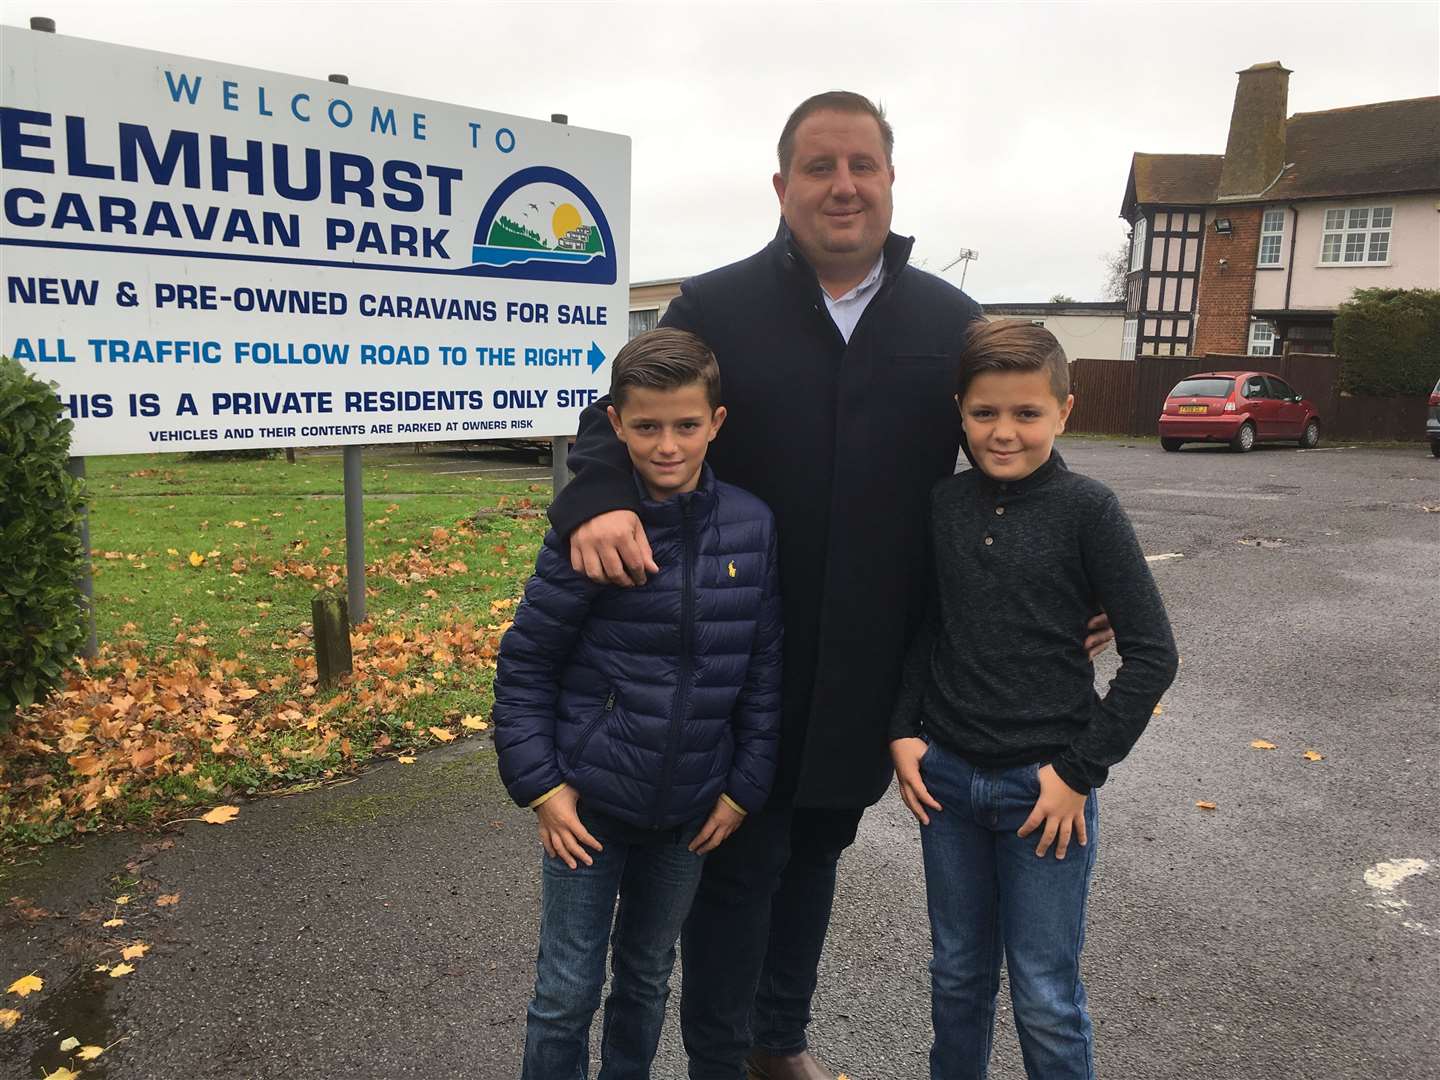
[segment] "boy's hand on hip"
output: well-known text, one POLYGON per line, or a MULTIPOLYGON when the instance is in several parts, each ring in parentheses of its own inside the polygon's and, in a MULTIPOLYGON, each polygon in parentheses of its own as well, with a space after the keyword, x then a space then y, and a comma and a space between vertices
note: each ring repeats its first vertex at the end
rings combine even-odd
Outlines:
POLYGON ((895 768, 902 801, 922 825, 927 825, 931 822, 925 808, 941 812, 942 806, 930 794, 923 780, 920 769, 920 761, 928 749, 928 745, 923 739, 916 737, 894 739, 890 744, 892 758, 895 768))
POLYGON ((727 803, 722 797, 716 803, 712 811, 697 835, 688 846, 690 851, 699 854, 705 854, 717 847, 735 831, 743 822, 745 816, 727 803))
POLYGON ((594 862, 585 847, 600 851, 604 848, 588 831, 577 816, 578 792, 567 784, 536 808, 540 838, 547 855, 560 859, 573 871, 581 861, 588 866, 594 862))
POLYGON ((639 517, 631 510, 617 510, 600 514, 588 520, 575 529, 570 538, 571 567, 596 583, 623 587, 644 584, 648 574, 658 573, 659 569, 639 517))
POLYGON ((1088 657, 1092 660, 1107 650, 1113 641, 1115 636, 1107 614, 1102 611, 1092 618, 1087 624, 1087 629, 1089 633, 1086 638, 1084 644, 1088 657))
POLYGON ((1036 852, 1042 858, 1054 843, 1056 859, 1064 859, 1073 836, 1083 848, 1087 843, 1084 813, 1087 796, 1071 789, 1050 765, 1046 764, 1038 771, 1041 793, 1027 819, 1016 834, 1022 839, 1044 825, 1036 852))

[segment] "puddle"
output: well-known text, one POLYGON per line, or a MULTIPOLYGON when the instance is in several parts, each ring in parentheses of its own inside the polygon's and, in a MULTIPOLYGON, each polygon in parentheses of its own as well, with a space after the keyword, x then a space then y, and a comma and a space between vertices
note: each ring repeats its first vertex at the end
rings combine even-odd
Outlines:
MULTIPOLYGON (((42 1076, 64 1067, 76 1069, 77 1065, 72 1053, 59 1051, 61 1041, 72 1036, 81 1044, 108 1047, 114 1040, 113 1023, 107 1001, 114 985, 106 974, 87 971, 78 974, 44 997, 33 1009, 22 1009, 22 1023, 0 1043, 0 1055, 14 1062, 26 1048, 31 1049, 28 1061, 29 1076, 42 1076)), ((107 1075, 106 1060, 104 1056, 85 1064, 82 1074, 87 1080, 102 1080, 107 1075)))

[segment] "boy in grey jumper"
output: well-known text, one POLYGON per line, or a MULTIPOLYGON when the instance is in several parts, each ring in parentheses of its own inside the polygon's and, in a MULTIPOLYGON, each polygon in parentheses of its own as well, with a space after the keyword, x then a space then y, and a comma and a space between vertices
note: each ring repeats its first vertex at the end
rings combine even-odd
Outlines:
POLYGON ((1177 654, 1163 605, 1130 523, 1108 487, 1068 470, 1053 446, 1073 405, 1065 355, 1050 332, 1024 322, 980 323, 966 341, 957 397, 975 468, 939 482, 931 493, 931 529, 937 594, 909 656, 890 732, 901 797, 920 823, 933 940, 931 1080, 980 1080, 987 1072, 1002 955, 1008 963, 1016 1022, 1028 1076, 1048 1080, 1093 1077, 1091 1026, 1079 970, 1088 886, 1097 851, 1096 789, 1137 740, 1177 670, 1177 654), (1098 608, 1110 617, 1122 665, 1103 699, 1094 690, 1094 671, 1083 645, 1088 620, 1098 608))

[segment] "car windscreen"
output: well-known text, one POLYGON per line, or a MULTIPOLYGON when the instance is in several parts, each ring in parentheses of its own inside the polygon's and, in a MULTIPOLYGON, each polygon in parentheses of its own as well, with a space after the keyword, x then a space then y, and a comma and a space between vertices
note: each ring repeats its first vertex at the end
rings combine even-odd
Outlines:
POLYGON ((1233 378, 1215 378, 1194 378, 1181 381, 1169 393, 1168 397, 1227 397, 1235 385, 1233 378))

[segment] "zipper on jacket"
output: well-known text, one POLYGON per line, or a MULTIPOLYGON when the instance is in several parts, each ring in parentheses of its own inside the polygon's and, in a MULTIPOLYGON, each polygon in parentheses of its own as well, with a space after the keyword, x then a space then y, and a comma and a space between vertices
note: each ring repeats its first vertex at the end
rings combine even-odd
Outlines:
POLYGON ((662 775, 657 791, 651 826, 658 829, 673 780, 673 774, 679 747, 679 738, 692 670, 694 603, 694 571, 693 500, 682 496, 682 525, 683 581, 680 626, 681 641, 676 690, 672 706, 662 775))
POLYGON ((611 688, 600 714, 592 720, 582 732, 574 753, 570 760, 571 765, 578 764, 585 748, 590 740, 603 724, 613 710, 616 702, 616 691, 611 688))

